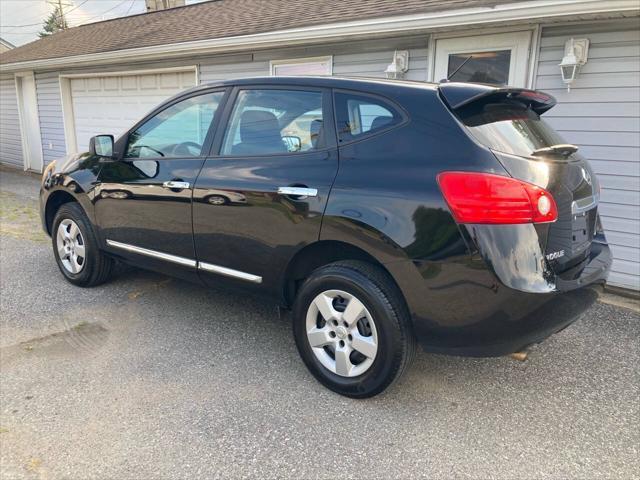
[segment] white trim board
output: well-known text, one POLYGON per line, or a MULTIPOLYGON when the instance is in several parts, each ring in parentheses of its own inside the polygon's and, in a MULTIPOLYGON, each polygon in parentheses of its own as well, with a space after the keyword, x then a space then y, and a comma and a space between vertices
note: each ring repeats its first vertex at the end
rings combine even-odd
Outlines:
POLYGON ((36 88, 36 84, 34 72, 20 72, 15 74, 14 80, 15 84, 20 128, 23 158, 23 167, 25 171, 30 170, 38 172, 42 172, 44 165, 43 153, 41 140, 40 123, 36 88))
POLYGON ((481 7, 399 16, 376 18, 347 22, 311 26, 253 34, 118 50, 113 51, 12 63, 3 65, 4 72, 22 69, 50 68, 74 65, 93 65, 122 62, 132 58, 137 60, 159 58, 165 59, 186 54, 227 53, 256 48, 289 46, 376 35, 427 32, 432 29, 484 25, 502 25, 517 21, 582 18, 628 12, 634 15, 640 14, 640 6, 636 0, 535 0, 487 7, 481 7))
POLYGON ((433 81, 438 82, 442 79, 447 77, 447 67, 450 54, 476 52, 491 52, 499 50, 507 50, 511 52, 508 84, 519 87, 527 87, 529 82, 530 56, 530 50, 533 33, 533 29, 515 32, 476 34, 467 36, 445 37, 439 37, 435 39, 433 53, 433 81))
POLYGON ((305 57, 288 59, 270 60, 269 65, 270 75, 273 76, 274 74, 274 67, 294 65, 326 63, 328 66, 328 71, 326 75, 333 75, 333 55, 328 56, 305 57))

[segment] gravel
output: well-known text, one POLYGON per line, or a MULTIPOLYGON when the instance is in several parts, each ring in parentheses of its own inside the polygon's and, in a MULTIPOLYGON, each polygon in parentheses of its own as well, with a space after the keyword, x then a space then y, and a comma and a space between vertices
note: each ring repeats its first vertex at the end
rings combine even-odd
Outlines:
MULTIPOLYGON (((323 388, 311 377, 298 357, 287 318, 279 318, 273 305, 241 294, 209 289, 139 270, 125 270, 106 286, 82 290, 65 282, 55 266, 49 244, 6 235, 0 239, 1 292, 0 305, 0 465, 2 478, 312 478, 640 478, 640 372, 640 320, 637 310, 598 303, 580 321, 533 349, 528 360, 459 358, 419 353, 411 370, 387 392, 365 402, 343 398, 323 388)), ((24 184, 11 192, 33 203, 34 180, 2 170, 0 186, 24 184)))

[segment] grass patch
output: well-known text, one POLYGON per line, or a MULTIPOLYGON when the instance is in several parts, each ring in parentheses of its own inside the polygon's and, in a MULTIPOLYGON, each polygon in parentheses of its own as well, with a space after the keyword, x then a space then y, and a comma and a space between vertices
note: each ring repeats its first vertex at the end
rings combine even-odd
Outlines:
POLYGON ((42 243, 49 242, 48 238, 42 229, 40 222, 38 202, 37 201, 17 196, 10 192, 4 191, 0 191, 0 235, 42 243))

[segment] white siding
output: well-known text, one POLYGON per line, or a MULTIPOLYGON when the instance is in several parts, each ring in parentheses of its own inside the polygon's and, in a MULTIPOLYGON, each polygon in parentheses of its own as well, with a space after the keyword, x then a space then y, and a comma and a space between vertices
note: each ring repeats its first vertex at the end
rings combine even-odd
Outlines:
POLYGON ((385 77, 384 71, 391 62, 395 50, 409 50, 409 69, 405 78, 409 80, 425 81, 427 77, 428 51, 426 37, 383 40, 313 47, 271 50, 245 55, 238 55, 234 57, 203 59, 200 64, 200 77, 201 83, 206 83, 233 78, 245 77, 268 76, 270 72, 270 60, 294 59, 332 55, 333 59, 333 75, 352 76, 385 77))
MULTIPOLYGON (((393 59, 394 49, 383 50, 371 52, 335 55, 334 60, 333 73, 336 75, 378 77, 385 78, 385 70, 393 59)), ((408 80, 426 81, 427 75, 428 52, 426 45, 421 48, 416 48, 408 49, 409 53, 409 69, 404 78, 408 80)))
POLYGON ((614 260, 609 280, 611 284, 640 290, 640 31, 634 23, 618 22, 591 26, 556 27, 543 29, 536 84, 536 88, 549 92, 558 99, 559 105, 544 116, 569 142, 579 145, 581 151, 590 161, 602 185, 601 217, 613 252, 614 260), (570 37, 590 39, 589 59, 568 93, 562 82, 558 67, 563 55, 564 44, 570 37))
POLYGON ((62 106, 60 94, 59 75, 58 71, 48 73, 35 73, 38 107, 38 112, 40 120, 41 139, 43 151, 43 162, 45 166, 54 160, 64 156, 66 152, 65 138, 63 120, 62 106))
POLYGON ((23 167, 23 156, 17 98, 14 75, 0 77, 0 162, 23 167))
POLYGON ((200 82, 204 84, 228 79, 246 77, 268 76, 270 71, 269 61, 257 61, 250 59, 246 61, 234 63, 208 64, 203 62, 200 66, 200 82))

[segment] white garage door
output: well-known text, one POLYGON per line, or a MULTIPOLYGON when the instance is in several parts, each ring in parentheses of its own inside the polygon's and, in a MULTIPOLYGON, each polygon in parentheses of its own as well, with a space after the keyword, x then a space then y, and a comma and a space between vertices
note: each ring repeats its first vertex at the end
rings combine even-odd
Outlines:
POLYGON ((87 151, 90 137, 99 134, 112 134, 117 137, 164 100, 196 84, 196 71, 185 71, 150 74, 76 78, 71 79, 71 91, 75 132, 78 151, 87 151))

